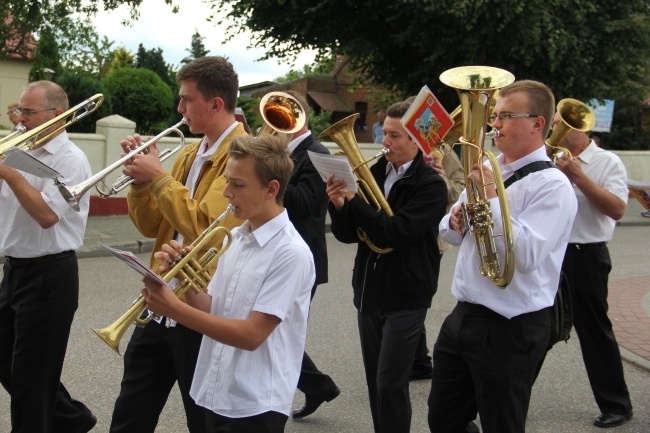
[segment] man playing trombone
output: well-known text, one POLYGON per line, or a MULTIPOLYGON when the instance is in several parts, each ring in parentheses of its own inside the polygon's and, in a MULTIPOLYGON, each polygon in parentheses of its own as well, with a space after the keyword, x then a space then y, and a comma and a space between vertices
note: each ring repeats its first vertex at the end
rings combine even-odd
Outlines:
MULTIPOLYGON (((5 255, 4 274, 0 288, 0 381, 11 396, 12 433, 59 432, 86 433, 96 425, 96 418, 85 405, 71 398, 60 379, 71 326, 78 303, 79 288, 78 265, 75 252, 83 243, 89 207, 89 196, 81 200, 80 213, 73 210, 61 195, 52 180, 19 171, 0 162, 0 250, 5 255)), ((28 84, 23 90, 17 110, 18 119, 26 128, 26 132, 42 129, 37 135, 47 137, 36 143, 30 154, 62 174, 60 180, 74 184, 86 180, 91 174, 90 165, 84 153, 68 139, 65 129, 66 118, 62 114, 68 111, 68 96, 61 87, 50 81, 39 81, 28 84)))
MULTIPOLYGON (((228 202, 223 196, 226 181, 223 174, 228 157, 227 150, 233 138, 246 134, 243 125, 235 120, 238 86, 238 77, 230 62, 220 56, 208 56, 194 60, 181 68, 177 75, 180 99, 178 110, 186 119, 191 132, 206 134, 201 141, 185 146, 175 160, 171 173, 164 172, 155 146, 151 145, 148 152, 141 152, 127 162, 123 173, 135 179, 128 192, 129 215, 136 227, 144 236, 156 238, 153 252, 161 249, 162 245, 173 239, 180 244, 192 242, 226 209, 228 202)), ((134 330, 124 356, 124 372, 120 393, 116 401, 110 429, 110 433, 153 433, 173 385, 178 381, 186 413, 188 429, 193 433, 206 431, 204 409, 196 405, 189 393, 202 335, 168 318, 160 318, 134 330)), ((124 152, 137 147, 142 140, 136 135, 121 142, 124 152)), ((242 222, 230 216, 221 225, 231 229, 242 222)), ((156 270, 160 264, 152 254, 150 266, 156 270)), ((214 245, 221 245, 221 240, 216 240, 214 245)))

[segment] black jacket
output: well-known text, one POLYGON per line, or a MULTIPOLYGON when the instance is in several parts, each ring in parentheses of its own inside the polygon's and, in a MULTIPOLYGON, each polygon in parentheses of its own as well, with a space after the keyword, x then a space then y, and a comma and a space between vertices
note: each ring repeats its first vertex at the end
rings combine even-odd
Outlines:
POLYGON ((327 148, 320 143, 310 133, 294 150, 291 156, 294 163, 294 168, 285 193, 283 204, 287 210, 289 218, 310 249, 314 257, 316 277, 316 285, 323 284, 328 281, 328 263, 325 233, 325 222, 328 200, 325 183, 309 158, 307 150, 318 153, 330 154, 327 148))
MULTIPOLYGON (((447 202, 447 188, 442 178, 423 161, 423 155, 419 152, 402 179, 394 183, 387 200, 395 216, 390 217, 384 212, 378 212, 357 195, 338 212, 330 204, 329 209, 332 225, 332 232, 339 241, 346 243, 358 243, 353 273, 354 304, 359 311, 386 311, 405 310, 430 307, 432 297, 436 291, 440 264, 440 255, 437 240, 439 222, 445 214, 447 202), (392 247, 395 251, 382 255, 372 252, 366 244, 358 240, 357 227, 361 228, 378 247, 392 247)), ((387 160, 383 157, 369 169, 383 192, 387 160)))

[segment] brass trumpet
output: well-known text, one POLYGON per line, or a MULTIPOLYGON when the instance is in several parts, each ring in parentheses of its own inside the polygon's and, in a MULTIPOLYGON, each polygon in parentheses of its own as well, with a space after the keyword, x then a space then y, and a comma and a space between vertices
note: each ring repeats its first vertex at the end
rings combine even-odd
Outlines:
POLYGON ((514 273, 514 243, 506 193, 498 164, 493 154, 483 148, 486 136, 498 136, 498 129, 493 133, 485 132, 490 112, 490 102, 496 91, 514 81, 514 76, 509 72, 498 68, 478 66, 470 66, 450 69, 440 74, 440 80, 445 84, 456 89, 459 96, 462 117, 463 135, 459 138, 462 148, 462 161, 466 177, 467 203, 462 204, 462 210, 465 226, 474 237, 481 274, 487 277, 498 287, 503 288, 511 281, 514 273), (492 231, 494 224, 487 195, 485 181, 481 180, 482 185, 477 185, 468 178, 474 164, 478 164, 482 178, 483 158, 488 159, 492 168, 501 214, 503 234, 496 234, 492 231), (503 260, 499 257, 495 241, 496 236, 503 237, 504 247, 503 260))
MULTIPOLYGON (((184 249, 180 256, 172 264, 172 268, 161 278, 168 283, 175 277, 179 281, 173 291, 178 298, 183 299, 186 292, 191 289, 196 293, 206 290, 211 278, 208 269, 214 266, 220 257, 229 247, 232 241, 232 235, 227 228, 219 225, 227 215, 233 211, 234 207, 230 203, 225 211, 191 244, 192 248, 189 252, 184 249), (227 238, 226 244, 219 250, 213 247, 207 250, 198 261, 194 257, 212 238, 222 231, 227 238)), ((119 355, 119 342, 130 325, 134 323, 141 326, 147 324, 154 316, 150 313, 144 318, 139 318, 147 307, 143 295, 140 295, 125 313, 109 326, 101 329, 92 330, 119 355)))
POLYGON ((96 94, 66 111, 58 116, 27 132, 13 135, 11 139, 6 138, 0 142, 0 157, 9 149, 16 146, 25 150, 33 149, 44 142, 63 129, 78 121, 96 111, 103 102, 104 98, 103 94, 96 94), (65 124, 58 127, 45 136, 41 137, 39 135, 44 131, 65 119, 65 124), (82 110, 80 114, 77 113, 82 110))
POLYGON ((554 161, 560 156, 565 155, 572 159, 572 153, 567 149, 559 145, 569 133, 573 130, 584 132, 591 130, 595 124, 595 117, 591 109, 585 104, 578 100, 570 98, 565 98, 558 102, 556 110, 560 117, 560 122, 554 127, 550 136, 545 142, 548 156, 554 161))
MULTIPOLYGON (((374 205, 377 211, 383 211, 391 218, 394 214, 390 206, 369 169, 367 164, 371 161, 389 152, 386 148, 368 160, 364 160, 355 138, 353 130, 353 125, 360 114, 356 113, 339 121, 328 128, 319 135, 318 139, 329 137, 334 141, 343 152, 348 159, 357 178, 357 182, 359 186, 359 195, 368 203, 374 205)), ((386 254, 391 252, 395 249, 389 247, 383 248, 376 246, 368 237, 364 231, 358 228, 357 233, 360 240, 366 243, 373 252, 380 254, 386 254)))
MULTIPOLYGON (((184 117, 180 122, 160 133, 146 142, 142 144, 118 160, 85 181, 73 186, 68 187, 60 181, 56 181, 57 186, 61 194, 72 208, 78 212, 80 209, 79 203, 84 194, 100 182, 109 174, 122 165, 122 164, 141 152, 146 152, 149 147, 163 137, 176 132, 180 138, 180 142, 176 148, 172 149, 169 153, 161 153, 161 161, 164 154, 165 158, 170 156, 184 146, 185 140, 183 133, 178 128, 187 121, 184 117)), ((134 181, 132 177, 124 176, 119 178, 113 186, 118 191, 124 188, 134 181)), ((109 191, 105 191, 99 192, 104 198, 114 194, 112 187, 109 191)))

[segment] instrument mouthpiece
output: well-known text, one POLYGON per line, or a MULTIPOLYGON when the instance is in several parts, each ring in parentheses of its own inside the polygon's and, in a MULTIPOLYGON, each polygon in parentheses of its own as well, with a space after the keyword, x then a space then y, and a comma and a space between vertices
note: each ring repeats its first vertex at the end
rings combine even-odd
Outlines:
POLYGON ((492 130, 486 133, 486 137, 490 137, 494 139, 498 138, 500 136, 500 132, 498 129, 494 128, 492 130))

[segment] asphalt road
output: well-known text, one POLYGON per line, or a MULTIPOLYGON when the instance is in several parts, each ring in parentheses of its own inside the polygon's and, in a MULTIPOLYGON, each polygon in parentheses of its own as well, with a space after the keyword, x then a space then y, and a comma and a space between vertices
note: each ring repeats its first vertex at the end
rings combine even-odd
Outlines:
MULTIPOLYGON (((312 433, 333 432, 372 433, 372 426, 359 347, 354 308, 351 301, 350 276, 355 247, 340 244, 328 234, 330 261, 329 283, 320 287, 312 305, 307 350, 320 369, 332 376, 343 392, 337 399, 322 406, 315 414, 300 421, 288 421, 286 433, 312 433)), ((80 259, 81 287, 80 306, 75 317, 62 380, 74 397, 86 403, 100 419, 93 432, 107 432, 122 373, 122 358, 114 352, 91 331, 91 327, 99 328, 107 326, 125 311, 138 293, 141 286, 135 272, 111 257, 80 259)), ((526 431, 534 433, 551 432, 582 433, 603 431, 591 425, 598 412, 589 388, 580 353, 577 337, 573 335, 568 344, 558 344, 549 354, 533 392, 526 431)), ((647 239, 650 232, 647 226, 617 227, 614 240, 610 245, 614 266, 611 279, 648 275, 647 239)), ((612 431, 618 433, 650 433, 650 372, 625 363, 625 374, 634 404, 634 420, 612 431)), ((448 291, 457 254, 455 249, 444 257, 438 292, 427 318, 429 346, 433 345, 441 322, 456 303, 448 291)), ((174 389, 162 414, 157 433, 175 433, 186 431, 179 393, 174 389)), ((413 406, 412 432, 428 432, 426 421, 426 404, 430 381, 411 382, 411 398, 413 406)), ((5 391, 0 391, 0 433, 10 431, 9 398, 5 391)), ((302 405, 303 395, 297 391, 294 407, 302 405)), ((131 332, 130 328, 121 343, 121 350, 125 349, 131 332)), ((141 258, 147 262, 148 253, 141 258)))

